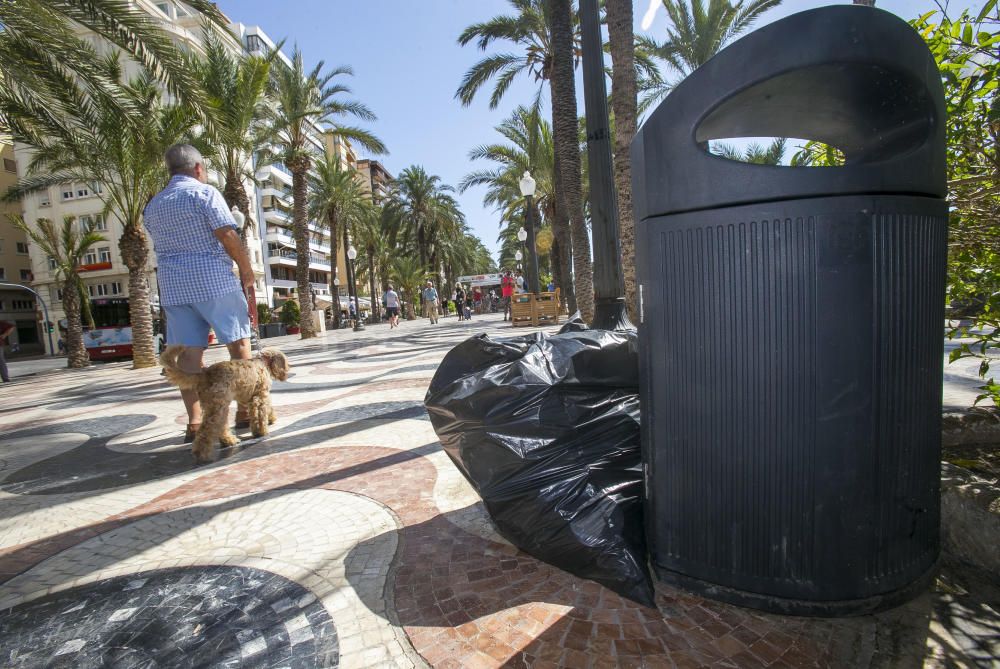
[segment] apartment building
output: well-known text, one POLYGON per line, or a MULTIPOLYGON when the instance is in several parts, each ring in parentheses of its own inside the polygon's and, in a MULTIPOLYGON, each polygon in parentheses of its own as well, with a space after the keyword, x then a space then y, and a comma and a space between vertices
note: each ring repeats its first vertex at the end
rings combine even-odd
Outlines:
POLYGON ((394 177, 379 161, 370 159, 363 159, 356 162, 356 168, 362 178, 362 182, 367 191, 371 196, 374 203, 378 205, 385 201, 388 197, 394 177))
MULTIPOLYGON (((41 315, 33 293, 29 291, 0 285, 0 321, 15 323, 16 329, 9 342, 13 346, 7 350, 9 355, 38 353, 42 350, 40 345, 41 315)), ((0 284, 17 284, 30 287, 33 278, 27 236, 11 223, 8 217, 21 215, 20 204, 0 203, 0 284)), ((0 194, 4 193, 18 181, 13 142, 8 138, 0 137, 0 194)))
MULTIPOLYGON (((102 183, 67 183, 29 195, 22 200, 20 209, 29 224, 41 218, 59 221, 69 215, 81 222, 90 222, 107 239, 90 248, 81 268, 82 279, 100 321, 107 314, 108 323, 97 322, 98 327, 127 324, 128 286, 128 271, 122 260, 118 247, 118 241, 123 232, 122 224, 113 210, 106 214, 102 183)), ((200 51, 203 40, 203 22, 200 16, 182 3, 175 0, 164 1, 134 0, 133 5, 150 16, 185 50, 200 51)), ((59 323, 65 319, 61 298, 47 257, 31 243, 29 270, 33 277, 33 287, 48 303, 51 321, 59 323)), ((259 226, 251 235, 249 242, 251 261, 257 278, 256 291, 259 302, 271 303, 267 282, 267 264, 259 226)), ((150 256, 146 271, 155 318, 159 317, 159 298, 156 277, 155 255, 150 247, 150 256)), ((14 159, 20 176, 24 177, 31 155, 30 147, 17 144, 14 159)), ((100 51, 110 47, 97 36, 80 33, 100 51)), ((223 36, 235 52, 245 47, 230 35, 223 36)), ((124 67, 127 77, 139 73, 138 65, 126 62, 124 67)), ((208 181, 217 187, 222 187, 220 175, 210 171, 208 181)), ((245 185, 252 200, 257 197, 256 184, 249 180, 245 185)))

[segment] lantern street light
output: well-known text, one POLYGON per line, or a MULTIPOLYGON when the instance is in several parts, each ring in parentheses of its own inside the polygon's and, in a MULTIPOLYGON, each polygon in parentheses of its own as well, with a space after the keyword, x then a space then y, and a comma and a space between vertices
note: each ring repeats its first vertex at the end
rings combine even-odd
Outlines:
POLYGON ((531 292, 536 294, 539 292, 537 251, 535 247, 535 235, 533 221, 533 198, 536 187, 536 182, 531 176, 529 171, 525 171, 519 182, 520 192, 526 199, 526 208, 525 221, 527 231, 524 238, 520 237, 524 229, 518 232, 518 238, 522 240, 527 239, 528 250, 531 262, 530 282, 531 292))
POLYGON ((358 300, 354 269, 354 262, 358 254, 357 250, 351 243, 347 251, 348 261, 348 281, 349 299, 352 301, 355 308, 354 331, 360 331, 364 330, 364 326, 361 321, 360 305, 358 300))
POLYGON ((515 254, 515 260, 517 261, 521 261, 523 257, 522 251, 518 250, 515 254))
POLYGON ((525 241, 527 237, 527 233, 524 228, 519 228, 518 232, 517 233, 517 239, 522 242, 524 242, 525 241))
POLYGON ((621 265, 617 196, 614 187, 605 73, 598 0, 580 0, 579 10, 582 36, 581 40, 588 155, 591 215, 594 255, 595 314, 591 326, 597 329, 615 330, 634 329, 627 315, 624 296, 624 284, 621 265))

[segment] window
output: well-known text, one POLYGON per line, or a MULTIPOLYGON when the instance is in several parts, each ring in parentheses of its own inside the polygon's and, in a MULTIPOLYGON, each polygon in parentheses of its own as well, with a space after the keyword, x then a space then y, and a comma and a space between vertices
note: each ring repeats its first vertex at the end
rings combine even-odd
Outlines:
POLYGON ((16 250, 17 254, 24 255, 28 255, 28 244, 25 242, 16 242, 16 250))
POLYGON ((99 195, 103 193, 103 188, 101 184, 97 182, 91 182, 87 184, 87 186, 91 193, 99 195))
POLYGON ((98 247, 99 262, 104 263, 111 263, 111 254, 110 247, 98 247))
POLYGON ((66 201, 67 200, 71 200, 75 198, 74 190, 71 187, 67 190, 62 190, 62 200, 66 201))
POLYGON ((18 311, 29 311, 34 310, 34 302, 31 300, 20 300, 14 299, 12 303, 13 310, 18 311))
POLYGON ((247 35, 247 50, 251 52, 258 51, 267 51, 267 44, 257 35, 247 35))
POLYGON ((81 215, 79 218, 81 230, 90 225, 94 231, 107 231, 107 223, 104 214, 94 214, 92 215, 81 215))
POLYGON ((47 261, 49 270, 54 270, 57 268, 57 264, 55 259, 51 256, 48 256, 47 261))
POLYGON ((49 191, 46 189, 39 193, 38 197, 39 201, 39 207, 47 207, 51 204, 49 195, 49 191))
POLYGON ((13 159, 3 158, 3 166, 5 171, 13 173, 16 173, 16 163, 13 159))
POLYGON ((33 279, 31 270, 20 269, 20 279, 23 281, 32 281, 33 279))
POLYGON ((120 282, 114 282, 110 284, 110 294, 114 295, 118 295, 122 293, 122 288, 120 282))
MULTIPOLYGON (((0 280, 5 280, 5 270, 4 268, 0 268, 0 280)), ((1 308, 0 308, 1 311, 3 309, 1 308)))
POLYGON ((97 264, 97 256, 96 251, 92 249, 88 249, 86 253, 82 264, 87 265, 97 264))
POLYGON ((4 311, 4 303, 1 299, 0 302, 0 312, 4 311))
POLYGON ((54 299, 54 301, 58 301, 61 302, 63 298, 63 291, 60 289, 55 288, 57 289, 53 289, 54 299))
POLYGON ((82 198, 90 196, 90 191, 88 187, 83 185, 77 187, 76 193, 76 197, 82 198))

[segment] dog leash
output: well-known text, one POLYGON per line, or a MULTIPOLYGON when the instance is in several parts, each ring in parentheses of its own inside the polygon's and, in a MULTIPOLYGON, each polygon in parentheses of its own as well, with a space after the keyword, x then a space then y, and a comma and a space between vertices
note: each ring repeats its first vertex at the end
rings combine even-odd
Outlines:
POLYGON ((251 324, 251 349, 259 354, 262 348, 260 343, 259 334, 259 322, 255 290, 253 286, 248 286, 245 291, 245 295, 248 306, 248 313, 251 324))

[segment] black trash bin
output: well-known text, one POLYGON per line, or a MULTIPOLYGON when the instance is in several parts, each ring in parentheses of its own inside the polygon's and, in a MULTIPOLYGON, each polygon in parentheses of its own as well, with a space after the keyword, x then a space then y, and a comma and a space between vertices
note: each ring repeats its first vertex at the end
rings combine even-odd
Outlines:
POLYGON ((944 107, 938 70, 921 37, 900 19, 882 10, 842 5, 804 12, 770 24, 728 47, 681 83, 650 117, 632 145, 641 311, 642 421, 647 490, 647 531, 653 565, 660 579, 724 600, 774 611, 821 615, 871 611, 900 602, 927 583, 939 555, 939 465, 946 238, 944 107), (736 137, 789 137, 813 139, 838 147, 846 156, 845 166, 811 168, 744 164, 707 153, 706 141, 736 137))

